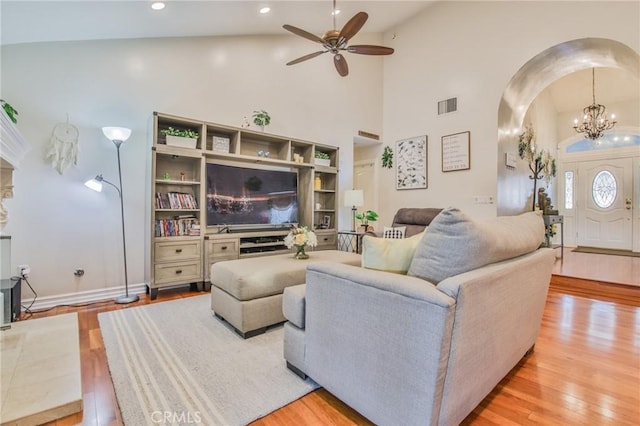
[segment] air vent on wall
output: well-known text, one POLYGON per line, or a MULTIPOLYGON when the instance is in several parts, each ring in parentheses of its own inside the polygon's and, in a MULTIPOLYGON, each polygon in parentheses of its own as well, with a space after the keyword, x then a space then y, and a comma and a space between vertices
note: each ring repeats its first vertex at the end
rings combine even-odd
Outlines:
POLYGON ((457 98, 453 97, 455 98, 452 98, 441 101, 438 102, 438 115, 440 115, 457 111, 457 98))

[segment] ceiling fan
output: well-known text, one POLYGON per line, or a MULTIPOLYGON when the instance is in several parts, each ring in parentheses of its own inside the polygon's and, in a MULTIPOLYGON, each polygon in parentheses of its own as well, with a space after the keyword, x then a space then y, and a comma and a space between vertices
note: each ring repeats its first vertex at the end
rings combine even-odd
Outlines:
POLYGON ((344 57, 341 52, 344 51, 352 53, 370 55, 389 55, 393 53, 395 49, 387 47, 372 45, 354 45, 348 46, 348 42, 363 26, 368 18, 368 14, 364 12, 360 12, 353 16, 344 26, 340 31, 335 29, 336 1, 333 0, 333 25, 334 29, 327 31, 321 38, 315 35, 299 28, 289 25, 283 25, 283 28, 297 35, 320 44, 323 46, 324 50, 314 52, 288 62, 286 65, 293 65, 316 57, 322 54, 329 52, 334 55, 334 64, 339 75, 344 77, 348 75, 348 66, 344 57))

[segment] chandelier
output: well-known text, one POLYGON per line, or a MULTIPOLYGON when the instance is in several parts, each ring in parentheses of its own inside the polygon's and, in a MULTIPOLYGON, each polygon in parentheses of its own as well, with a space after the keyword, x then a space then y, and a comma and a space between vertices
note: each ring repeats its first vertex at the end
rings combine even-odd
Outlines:
POLYGON ((579 123, 578 119, 575 119, 573 127, 577 133, 584 133, 588 139, 596 140, 601 137, 603 132, 613 128, 617 122, 615 120, 615 114, 611 115, 612 122, 608 119, 605 105, 597 104, 595 98, 595 68, 592 68, 592 95, 593 103, 583 109, 583 119, 582 123, 579 123))

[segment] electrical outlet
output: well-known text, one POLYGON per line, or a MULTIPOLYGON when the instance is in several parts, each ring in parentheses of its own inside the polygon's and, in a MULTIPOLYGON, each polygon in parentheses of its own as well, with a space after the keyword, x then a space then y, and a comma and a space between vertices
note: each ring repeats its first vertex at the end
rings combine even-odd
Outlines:
POLYGON ((474 196, 474 203, 477 204, 494 204, 494 200, 492 196, 482 195, 478 195, 480 196, 474 196))
POLYGON ((18 276, 22 278, 28 278, 29 274, 30 276, 31 269, 30 271, 30 266, 25 264, 26 265, 18 265, 17 269, 18 273, 18 276))

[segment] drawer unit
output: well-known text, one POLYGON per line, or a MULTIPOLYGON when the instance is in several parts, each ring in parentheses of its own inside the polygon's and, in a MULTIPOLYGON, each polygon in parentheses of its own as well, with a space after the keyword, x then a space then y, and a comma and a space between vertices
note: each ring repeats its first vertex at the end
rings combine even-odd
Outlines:
POLYGON ((237 258, 239 250, 239 239, 227 239, 225 240, 209 240, 207 243, 207 257, 212 261, 222 259, 237 258))
POLYGON ((315 250, 333 250, 337 248, 337 233, 334 231, 320 231, 316 230, 315 232, 318 240, 318 244, 315 248, 315 250))
POLYGON ((164 241, 155 243, 155 263, 166 262, 173 262, 191 259, 200 259, 202 254, 201 247, 201 240, 186 241, 164 241))
POLYGON ((186 262, 155 264, 155 282, 156 286, 163 284, 176 284, 194 282, 202 280, 201 270, 201 262, 199 259, 194 261, 186 262))
POLYGON ((219 261, 237 259, 239 256, 239 239, 234 239, 207 240, 205 243, 205 256, 204 273, 205 289, 207 286, 206 282, 210 282, 210 271, 211 265, 219 261))

